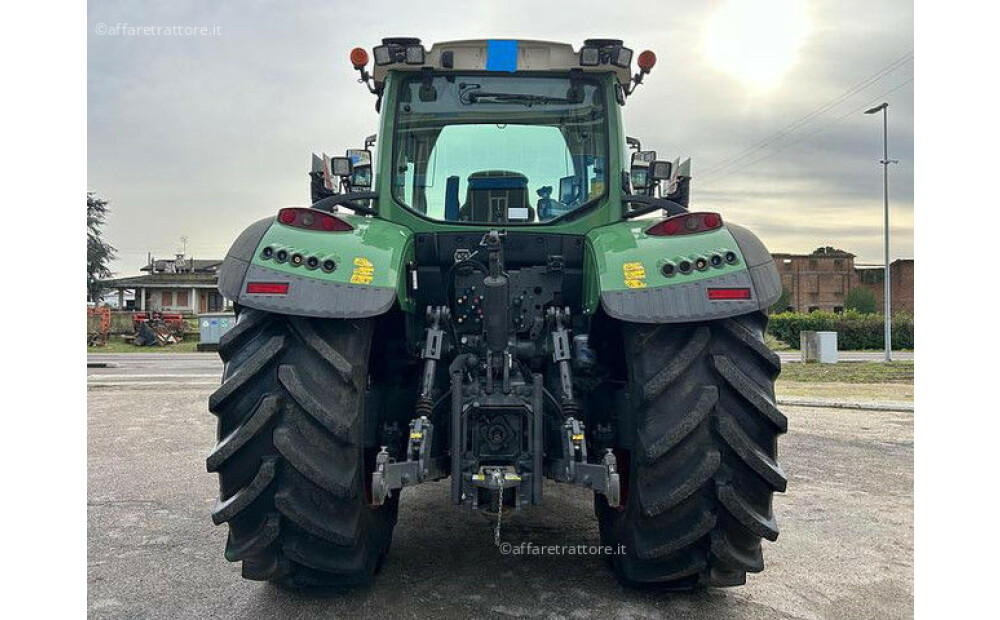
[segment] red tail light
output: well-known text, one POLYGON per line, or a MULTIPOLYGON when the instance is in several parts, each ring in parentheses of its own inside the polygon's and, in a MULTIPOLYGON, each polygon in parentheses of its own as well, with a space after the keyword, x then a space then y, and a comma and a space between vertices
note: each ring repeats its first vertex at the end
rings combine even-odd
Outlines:
POLYGON ((279 210, 278 219, 281 223, 294 227, 327 232, 340 232, 353 230, 353 226, 339 218, 315 209, 296 207, 290 207, 279 210))
POLYGON ((668 236, 698 233, 717 229, 722 226, 722 218, 718 213, 698 212, 681 214, 667 218, 655 224, 646 230, 646 235, 659 236, 668 236))
POLYGON ((708 298, 711 300, 747 300, 751 298, 751 292, 749 288, 708 288, 708 298))
POLYGON ((262 294, 285 295, 288 293, 289 287, 289 283, 248 282, 246 288, 246 292, 249 294, 262 294))

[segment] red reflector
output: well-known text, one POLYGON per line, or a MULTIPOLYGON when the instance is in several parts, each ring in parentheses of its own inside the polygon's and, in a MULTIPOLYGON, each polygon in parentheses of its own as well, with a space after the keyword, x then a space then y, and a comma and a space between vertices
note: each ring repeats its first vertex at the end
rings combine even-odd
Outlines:
POLYGON ((708 298, 711 300, 745 300, 751 298, 751 293, 749 288, 708 288, 708 298))
POLYGON ((668 236, 689 234, 709 231, 720 228, 722 224, 722 218, 718 213, 697 212, 695 213, 685 213, 664 219, 650 227, 645 231, 647 235, 656 236, 668 236))
POLYGON ((277 283, 255 282, 247 283, 246 292, 252 294, 267 294, 284 295, 288 293, 289 287, 289 283, 277 283))
POLYGON ((296 207, 290 207, 279 210, 278 220, 287 225, 300 228, 330 232, 341 232, 353 230, 353 226, 346 221, 337 217, 315 209, 296 207))

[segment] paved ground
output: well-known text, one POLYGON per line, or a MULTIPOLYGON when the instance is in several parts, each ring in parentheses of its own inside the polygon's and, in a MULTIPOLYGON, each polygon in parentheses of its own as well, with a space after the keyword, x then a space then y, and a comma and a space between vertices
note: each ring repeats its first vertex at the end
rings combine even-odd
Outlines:
MULTIPOLYGON (((117 357, 118 368, 88 369, 88 602, 92 617, 444 617, 643 618, 666 617, 707 618, 888 618, 913 616, 913 413, 786 407, 791 432, 782 441, 782 463, 789 477, 789 493, 775 497, 775 509, 783 532, 776 543, 765 545, 766 570, 740 588, 681 595, 628 591, 618 586, 599 557, 503 557, 493 545, 489 524, 480 516, 450 507, 445 483, 405 490, 390 560, 372 589, 322 595, 296 593, 240 579, 238 567, 221 558, 226 529, 213 527, 208 515, 216 493, 215 477, 205 472, 204 458, 213 443, 214 419, 206 410, 207 397, 218 380, 219 367, 213 355, 172 356, 148 355, 117 357)), ((573 545, 597 542, 597 529, 588 495, 574 488, 547 485, 545 506, 515 516, 504 528, 504 541, 573 545)))
MULTIPOLYGON (((104 363, 122 367, 124 372, 140 374, 145 371, 151 371, 187 374, 214 373, 221 373, 221 362, 216 353, 198 353, 166 354, 165 353, 93 354, 88 355, 88 362, 104 363)), ((879 351, 839 351, 840 361, 881 361, 885 353, 879 351)), ((798 350, 779 351, 778 353, 784 363, 801 361, 801 354, 798 350)), ((901 361, 914 359, 914 351, 898 351, 893 353, 893 359, 901 361)), ((115 374, 113 368, 99 369, 108 374, 115 374)))

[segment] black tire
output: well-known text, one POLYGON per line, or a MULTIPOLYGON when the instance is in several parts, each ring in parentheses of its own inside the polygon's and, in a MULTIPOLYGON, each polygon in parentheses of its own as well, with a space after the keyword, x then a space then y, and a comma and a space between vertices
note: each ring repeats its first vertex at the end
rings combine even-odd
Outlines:
POLYGON ((209 408, 218 418, 218 443, 207 459, 207 470, 219 473, 220 495, 211 515, 214 523, 230 525, 225 555, 229 561, 242 561, 242 576, 248 579, 265 580, 292 587, 338 587, 369 583, 387 553, 398 511, 398 494, 377 509, 370 506, 365 480, 366 464, 375 460, 371 450, 364 450, 364 430, 373 324, 371 320, 324 320, 278 315, 242 307, 236 326, 223 337, 218 348, 225 365, 222 386, 211 395, 209 408))
POLYGON ((602 495, 594 498, 604 545, 624 545, 625 553, 613 556, 611 565, 620 582, 630 586, 653 584, 668 589, 742 585, 748 573, 763 570, 761 539, 775 540, 779 534, 772 510, 772 494, 786 490, 786 476, 777 463, 777 436, 787 430, 787 420, 775 406, 773 383, 780 371, 780 359, 763 342, 767 315, 757 313, 700 324, 649 325, 623 324, 624 345, 628 361, 628 401, 635 427, 633 449, 619 451, 619 469, 624 472, 622 508, 610 508, 602 495))

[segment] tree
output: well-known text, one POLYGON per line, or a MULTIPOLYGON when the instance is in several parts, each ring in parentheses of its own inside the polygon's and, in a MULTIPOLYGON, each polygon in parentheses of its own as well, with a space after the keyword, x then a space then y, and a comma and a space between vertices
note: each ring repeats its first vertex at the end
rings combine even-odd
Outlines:
POLYGON ((773 314, 785 312, 791 304, 790 296, 787 290, 783 286, 781 294, 776 302, 769 307, 768 312, 769 314, 773 314))
POLYGON ((106 217, 109 211, 108 206, 108 201, 95 196, 93 192, 87 192, 87 293, 88 301, 95 302, 99 301, 104 291, 103 281, 114 274, 110 269, 110 262, 115 258, 116 249, 103 239, 102 235, 106 217))
POLYGON ((816 256, 828 255, 837 254, 849 254, 843 250, 829 246, 824 246, 817 249, 813 251, 811 255, 816 256))
POLYGON ((875 293, 870 289, 862 287, 855 287, 850 290, 845 297, 844 305, 845 309, 852 310, 862 313, 871 314, 876 312, 876 300, 875 293))

